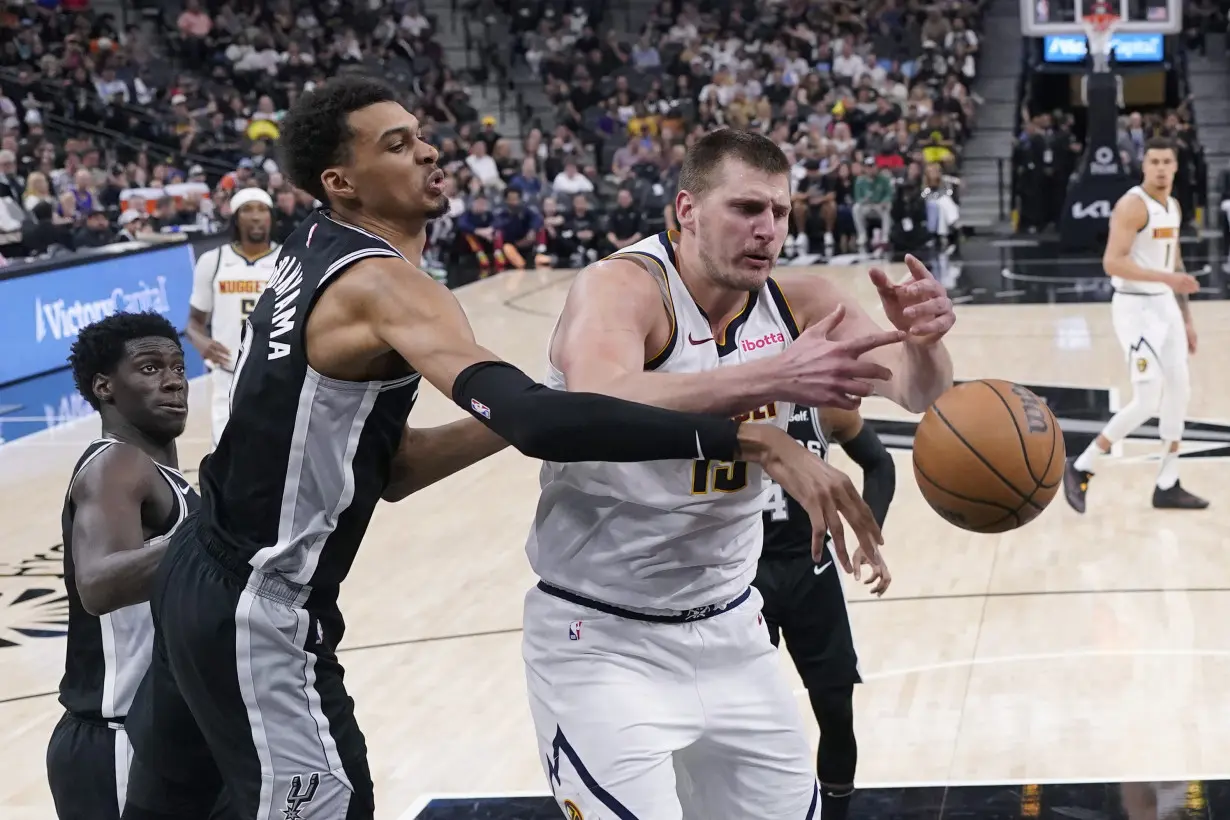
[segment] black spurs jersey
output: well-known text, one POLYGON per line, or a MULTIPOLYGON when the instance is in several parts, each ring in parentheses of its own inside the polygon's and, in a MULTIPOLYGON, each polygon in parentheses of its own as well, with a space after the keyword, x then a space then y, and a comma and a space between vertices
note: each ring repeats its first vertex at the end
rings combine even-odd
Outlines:
POLYGON ((323 291, 359 259, 402 256, 384 239, 336 219, 323 209, 309 216, 281 247, 274 272, 247 320, 236 364, 229 420, 216 450, 201 465, 203 504, 200 522, 210 537, 257 569, 327 594, 334 592, 347 574, 389 476, 391 461, 418 393, 420 375, 412 371, 395 381, 347 382, 322 376, 309 365, 304 342, 308 315, 323 291))
MULTIPOLYGON (((810 517, 800 504, 766 474, 764 478, 766 484, 764 518, 763 557, 810 555, 811 535, 810 517)), ((786 431, 801 444, 820 457, 827 460, 829 445, 821 428, 818 409, 795 406, 786 431)))
MULTIPOLYGON (((66 495, 62 517, 62 535, 64 547, 64 577, 69 605, 69 619, 65 671, 59 689, 59 700, 66 710, 81 717, 121 721, 125 716, 148 666, 152 647, 153 629, 149 604, 145 602, 122 608, 101 616, 92 616, 83 607, 76 586, 72 542, 75 506, 71 499, 74 482, 92 461, 117 442, 113 439, 99 439, 90 443, 76 465, 66 495)), ((156 535, 145 542, 145 547, 156 546, 166 541, 188 515, 199 508, 199 495, 178 471, 155 462, 160 472, 174 490, 175 507, 156 535)))

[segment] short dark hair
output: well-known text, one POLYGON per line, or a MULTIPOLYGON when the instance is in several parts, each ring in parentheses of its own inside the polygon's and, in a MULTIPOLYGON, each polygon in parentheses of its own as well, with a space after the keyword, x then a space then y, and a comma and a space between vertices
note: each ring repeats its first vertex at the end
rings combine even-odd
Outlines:
POLYGON ((1177 159, 1178 153, 1177 148, 1173 140, 1165 136, 1154 136, 1147 140, 1144 147, 1145 154, 1151 150, 1168 150, 1175 154, 1177 159))
POLYGON ((758 170, 773 174, 787 174, 790 169, 790 163, 781 148, 769 138, 753 132, 724 128, 707 133, 688 150, 679 176, 679 188, 695 195, 703 195, 714 186, 713 173, 727 157, 743 162, 758 170))
POLYGON ((279 146, 284 170, 292 183, 322 202, 328 202, 321 177, 325 170, 347 160, 354 135, 348 124, 348 116, 353 112, 381 102, 403 103, 396 91, 383 81, 366 76, 344 75, 332 79, 299 97, 284 118, 280 126, 279 146))
POLYGON ((119 312, 82 328, 72 346, 68 360, 77 390, 96 411, 101 405, 93 390, 93 382, 96 375, 113 373, 125 354, 127 343, 138 339, 158 337, 170 340, 182 349, 180 338, 174 326, 162 314, 151 312, 119 312))

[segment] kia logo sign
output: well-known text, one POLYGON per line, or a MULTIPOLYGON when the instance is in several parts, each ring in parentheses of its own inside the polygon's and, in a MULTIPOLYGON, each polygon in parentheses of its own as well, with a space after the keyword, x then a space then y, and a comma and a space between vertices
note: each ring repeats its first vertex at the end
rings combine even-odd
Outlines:
POLYGON ((1087 204, 1077 202, 1072 205, 1072 218, 1077 220, 1086 219, 1109 219, 1111 215, 1111 207, 1109 201, 1105 200, 1100 200, 1087 204))
MULTIPOLYGON (((1163 60, 1164 52, 1163 34, 1128 32, 1121 32, 1111 35, 1111 42, 1114 58, 1120 62, 1159 62, 1163 60)), ((1044 36, 1044 53, 1046 62, 1061 63, 1074 63, 1083 61, 1087 53, 1087 42, 1084 34, 1065 34, 1044 36)))

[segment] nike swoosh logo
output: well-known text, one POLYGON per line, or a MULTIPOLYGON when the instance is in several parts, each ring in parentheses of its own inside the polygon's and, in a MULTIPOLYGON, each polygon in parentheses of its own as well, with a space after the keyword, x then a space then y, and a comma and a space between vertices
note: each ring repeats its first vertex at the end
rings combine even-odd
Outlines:
POLYGON ((175 486, 177 490, 183 497, 187 497, 191 489, 191 487, 187 485, 182 486, 175 482, 175 486))
POLYGON ((830 561, 822 565, 818 565, 814 567, 814 574, 817 576, 821 575, 825 570, 832 566, 832 562, 830 561))
POLYGON ((695 340, 689 332, 688 337, 688 341, 693 345, 700 345, 709 342, 714 341, 712 337, 700 340, 695 340))

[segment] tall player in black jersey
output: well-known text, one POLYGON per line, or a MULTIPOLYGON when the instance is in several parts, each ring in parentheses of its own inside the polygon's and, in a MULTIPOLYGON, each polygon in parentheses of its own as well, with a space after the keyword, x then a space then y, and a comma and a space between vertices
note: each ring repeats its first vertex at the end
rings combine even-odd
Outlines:
MULTIPOLYGON (((754 583, 764 599, 763 614, 775 647, 782 636, 808 693, 820 730, 816 772, 822 788, 821 817, 831 820, 845 820, 853 787, 857 755, 852 706, 853 686, 861 681, 840 574, 831 554, 817 563, 811 551, 812 525, 805 510, 775 483, 765 495, 763 551, 754 583)), ((882 526, 895 491, 895 463, 877 436, 856 411, 825 408, 820 410, 795 407, 787 432, 809 450, 827 461, 830 441, 837 441, 863 472, 862 494, 878 525, 882 526)), ((881 554, 877 552, 866 581, 876 595, 882 595, 892 581, 881 554)), ((861 579, 862 567, 855 566, 855 579, 861 579)))
POLYGON ((124 727, 126 713, 149 662, 153 631, 148 601, 155 571, 164 555, 169 536, 200 503, 197 494, 179 472, 175 439, 184 431, 187 414, 187 388, 182 347, 173 325, 156 313, 119 313, 81 329, 69 359, 78 391, 101 415, 101 436, 89 444, 73 470, 62 513, 65 583, 70 608, 66 660, 59 698, 66 711, 53 732, 47 754, 48 780, 60 820, 117 820, 122 809, 131 752, 124 727))
MULTIPOLYGON (((437 152, 419 136, 419 124, 387 86, 367 78, 339 77, 301 96, 280 126, 284 169, 295 184, 329 205, 307 218, 283 246, 267 289, 249 317, 236 365, 230 420, 215 451, 201 464, 202 511, 174 537, 154 596, 155 652, 127 723, 135 751, 124 820, 199 818, 223 784, 243 817, 372 818, 375 805, 365 746, 335 653, 344 628, 336 600, 378 500, 402 498, 511 444, 526 455, 552 461, 631 461, 708 458, 759 462, 819 520, 839 510, 870 546, 880 533, 846 478, 800 448, 782 429, 711 416, 677 413, 592 394, 549 390, 478 345, 452 293, 418 268, 428 220, 448 210, 437 152), (406 430, 422 377, 455 400, 472 418, 430 430, 406 430)), ((791 359, 791 378, 829 396, 868 395, 875 366, 858 359, 873 343, 852 339, 791 359)))

